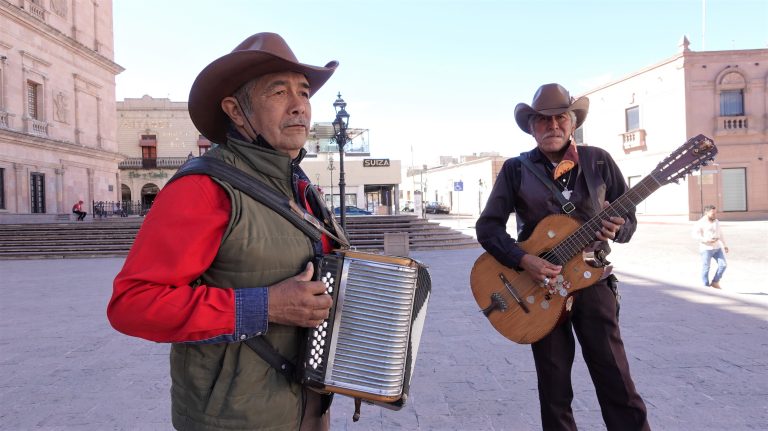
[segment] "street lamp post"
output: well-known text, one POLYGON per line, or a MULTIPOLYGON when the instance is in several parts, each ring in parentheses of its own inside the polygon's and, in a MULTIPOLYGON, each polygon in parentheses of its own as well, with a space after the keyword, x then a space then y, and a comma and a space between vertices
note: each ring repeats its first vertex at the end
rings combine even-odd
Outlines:
POLYGON ((341 97, 340 91, 333 105, 336 112, 336 117, 333 123, 335 137, 339 151, 339 183, 341 224, 342 228, 346 229, 345 196, 345 184, 344 159, 344 147, 347 142, 347 130, 349 119, 349 115, 345 109, 347 104, 341 97))
POLYGON ((327 168, 330 172, 330 181, 331 209, 332 213, 333 211, 334 205, 333 200, 334 196, 333 191, 333 170, 335 170, 334 161, 332 157, 333 156, 329 154, 328 166, 327 168))

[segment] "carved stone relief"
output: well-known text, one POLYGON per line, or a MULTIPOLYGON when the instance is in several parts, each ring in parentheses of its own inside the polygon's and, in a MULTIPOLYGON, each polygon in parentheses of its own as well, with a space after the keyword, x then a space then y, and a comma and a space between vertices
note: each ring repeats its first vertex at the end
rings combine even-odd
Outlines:
POLYGON ((68 124, 68 98, 63 92, 59 91, 53 98, 54 108, 54 120, 63 123, 68 124))

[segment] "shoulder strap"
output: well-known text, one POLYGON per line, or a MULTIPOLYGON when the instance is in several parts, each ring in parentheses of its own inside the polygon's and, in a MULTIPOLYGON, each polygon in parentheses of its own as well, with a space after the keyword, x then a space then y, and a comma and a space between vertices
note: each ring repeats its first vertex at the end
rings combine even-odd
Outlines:
POLYGON ((562 194, 555 186, 540 170, 536 169, 532 162, 529 159, 527 154, 523 152, 519 157, 523 165, 537 177, 546 187, 550 189, 560 204, 562 209, 565 214, 570 214, 575 208, 574 204, 566 199, 562 194))
POLYGON ((170 182, 182 176, 193 174, 204 174, 225 181, 252 198, 268 207, 289 221, 305 234, 315 241, 320 241, 322 231, 343 247, 348 248, 349 244, 343 232, 338 236, 325 228, 321 222, 293 201, 277 192, 256 178, 229 164, 220 160, 209 157, 197 157, 186 162, 169 181, 170 182))
POLYGON ((296 366, 290 361, 284 357, 261 336, 256 336, 246 340, 245 344, 261 357, 267 363, 278 372, 284 376, 290 381, 294 381, 296 378, 296 366))

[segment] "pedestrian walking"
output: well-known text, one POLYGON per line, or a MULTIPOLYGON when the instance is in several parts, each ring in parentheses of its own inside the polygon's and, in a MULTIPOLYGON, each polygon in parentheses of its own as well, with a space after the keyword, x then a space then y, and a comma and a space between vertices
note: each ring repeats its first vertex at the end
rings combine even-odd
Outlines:
POLYGON ((725 244, 725 242, 719 221, 716 217, 716 207, 713 205, 708 205, 704 207, 704 215, 694 224, 693 231, 693 237, 698 241, 701 260, 701 279, 704 287, 712 287, 721 290, 720 281, 726 269, 727 265, 725 254, 729 252, 729 248, 725 244), (710 265, 713 258, 718 265, 710 283, 710 265))

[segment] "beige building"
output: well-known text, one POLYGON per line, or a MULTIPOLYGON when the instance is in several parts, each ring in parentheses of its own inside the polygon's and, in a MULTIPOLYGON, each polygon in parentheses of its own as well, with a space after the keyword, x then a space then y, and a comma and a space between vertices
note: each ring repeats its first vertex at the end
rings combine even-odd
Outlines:
POLYGON ((664 185, 638 206, 638 213, 657 215, 687 215, 691 221, 700 217, 704 205, 713 204, 718 207, 718 218, 725 220, 768 219, 768 91, 768 49, 695 52, 690 50, 688 40, 683 37, 676 55, 586 93, 590 100, 590 110, 580 137, 584 144, 599 146, 609 151, 619 164, 630 185, 635 184, 654 170, 658 163, 693 136, 702 134, 713 139, 719 151, 714 164, 682 179, 679 184, 664 185))
MULTIPOLYGON (((189 116, 186 102, 174 102, 164 98, 156 99, 148 96, 136 99, 126 99, 117 103, 118 131, 118 150, 126 159, 120 163, 121 179, 121 201, 139 203, 142 208, 149 207, 157 194, 166 184, 180 166, 189 158, 202 155, 213 145, 197 131, 189 116)), ((396 160, 370 158, 367 129, 349 129, 350 142, 345 146, 345 157, 344 161, 346 205, 359 207, 377 214, 389 214, 395 211, 395 201, 400 181, 400 162, 396 160)), ((339 172, 339 160, 338 147, 332 139, 333 131, 331 123, 314 123, 305 147, 307 154, 301 165, 308 177, 323 190, 328 205, 338 207, 341 199, 338 188, 339 172)))
MULTIPOLYGON (((687 216, 691 221, 700 218, 704 205, 713 204, 718 207, 718 217, 723 220, 768 219, 768 49, 697 52, 691 51, 687 39, 682 38, 677 55, 586 92, 590 102, 589 114, 583 127, 576 132, 576 139, 579 144, 597 146, 606 149, 619 164, 629 184, 633 186, 653 172, 657 165, 690 138, 702 134, 713 139, 719 151, 713 164, 682 178, 678 183, 664 185, 637 206, 639 214, 687 216)), ((416 190, 425 190, 425 201, 441 201, 450 206, 454 213, 477 214, 476 201, 484 207, 483 196, 495 180, 499 166, 496 162, 464 161, 460 163, 442 163, 440 167, 412 169, 401 186, 401 199, 405 199, 416 190), (463 181, 463 191, 458 191, 455 182, 463 181)))
POLYGON ((211 143, 199 134, 189 116, 186 102, 173 102, 166 98, 154 98, 146 95, 141 98, 129 98, 117 102, 117 132, 118 150, 126 158, 119 164, 120 172, 120 201, 131 202, 148 209, 159 191, 188 158, 202 155, 211 147, 211 143))
POLYGON ((79 200, 89 202, 117 199, 119 182, 117 164, 122 159, 118 153, 115 135, 115 76, 124 69, 113 62, 112 0, 0 0, 0 221, 48 221, 69 218, 73 204, 79 200))

